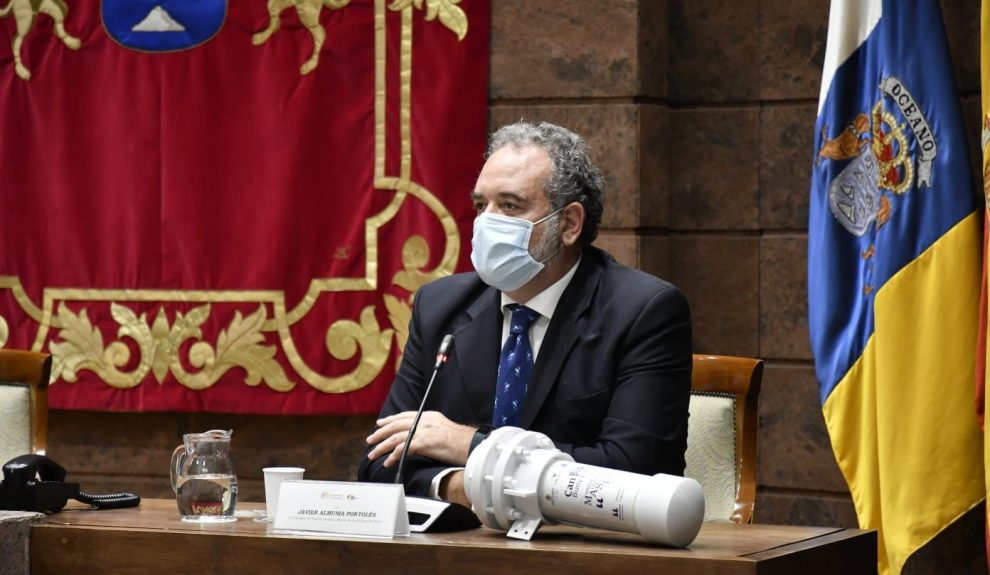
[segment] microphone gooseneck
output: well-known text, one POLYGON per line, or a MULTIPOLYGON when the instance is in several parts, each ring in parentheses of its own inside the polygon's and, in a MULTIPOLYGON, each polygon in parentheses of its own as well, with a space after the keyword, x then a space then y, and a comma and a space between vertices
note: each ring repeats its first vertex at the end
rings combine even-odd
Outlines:
POLYGON ((407 434, 396 470, 394 484, 402 484, 402 473, 404 464, 411 441, 414 435, 423 412, 433 384, 436 377, 440 370, 447 361, 450 349, 453 344, 453 336, 447 333, 444 337, 438 349, 435 364, 431 377, 425 390, 419 407, 417 411, 412 424, 407 434))

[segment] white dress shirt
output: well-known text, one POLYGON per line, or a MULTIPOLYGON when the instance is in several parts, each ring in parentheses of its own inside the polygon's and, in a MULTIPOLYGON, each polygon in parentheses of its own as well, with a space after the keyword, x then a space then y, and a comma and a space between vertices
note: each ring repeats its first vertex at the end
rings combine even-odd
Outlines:
POLYGON ((511 312, 507 311, 508 305, 520 303, 540 314, 530 327, 528 333, 535 363, 554 312, 563 293, 575 274, 580 262, 580 258, 563 277, 553 284, 526 302, 517 302, 505 293, 501 293, 501 308, 503 315, 503 325, 500 348, 504 345, 510 333, 511 319, 511 312))

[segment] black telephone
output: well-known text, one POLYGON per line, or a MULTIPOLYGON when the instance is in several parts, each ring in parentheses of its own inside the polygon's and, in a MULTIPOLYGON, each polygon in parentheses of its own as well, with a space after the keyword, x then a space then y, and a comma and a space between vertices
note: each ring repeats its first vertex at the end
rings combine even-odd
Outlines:
POLYGON ((0 509, 9 510, 35 511, 53 513, 61 510, 70 498, 92 505, 95 509, 112 509, 137 506, 140 502, 140 496, 128 493, 120 493, 101 495, 91 495, 80 491, 78 483, 64 483, 66 473, 65 469, 46 456, 35 454, 24 454, 13 459, 2 465, 3 479, 0 483, 0 509))

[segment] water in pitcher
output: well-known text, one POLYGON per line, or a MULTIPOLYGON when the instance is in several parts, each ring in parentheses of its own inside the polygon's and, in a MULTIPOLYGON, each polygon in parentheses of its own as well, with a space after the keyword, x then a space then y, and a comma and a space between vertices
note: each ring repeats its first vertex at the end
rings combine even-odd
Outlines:
POLYGON ((182 519, 186 521, 209 522, 233 521, 237 497, 237 481, 235 475, 207 474, 178 478, 176 491, 177 503, 182 519))
POLYGON ((182 521, 190 522, 213 522, 236 521, 234 516, 238 490, 234 466, 230 456, 230 443, 232 430, 214 430, 201 433, 183 434, 183 443, 174 449, 170 466, 170 481, 177 498, 177 504, 182 521))

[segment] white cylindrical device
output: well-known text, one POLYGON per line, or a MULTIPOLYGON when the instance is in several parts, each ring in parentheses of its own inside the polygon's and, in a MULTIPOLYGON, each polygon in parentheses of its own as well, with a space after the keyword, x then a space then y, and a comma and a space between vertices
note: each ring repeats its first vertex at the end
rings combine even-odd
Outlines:
POLYGON ((679 547, 688 546, 696 537, 704 518, 704 496, 701 486, 693 479, 661 474, 650 476, 577 463, 571 456, 556 449, 548 437, 540 433, 509 427, 503 427, 496 430, 471 453, 465 469, 465 490, 476 514, 485 526, 509 530, 507 536, 529 540, 544 520, 641 534, 647 540, 679 547))

